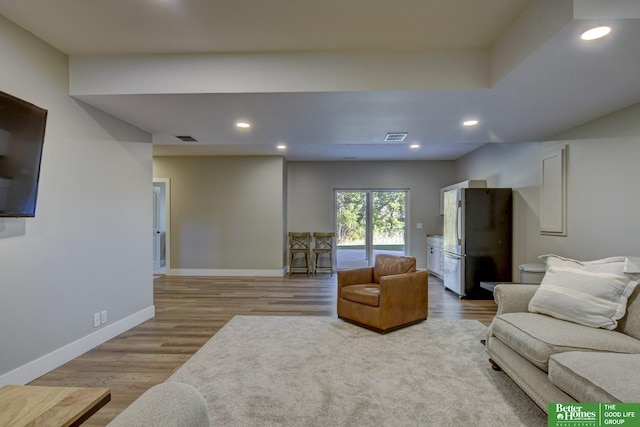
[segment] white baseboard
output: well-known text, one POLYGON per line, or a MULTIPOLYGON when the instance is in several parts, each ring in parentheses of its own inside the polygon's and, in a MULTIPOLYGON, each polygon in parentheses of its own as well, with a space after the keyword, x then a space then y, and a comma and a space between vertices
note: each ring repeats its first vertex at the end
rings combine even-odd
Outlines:
POLYGON ((24 385, 55 369, 103 343, 155 316, 155 306, 150 306, 112 324, 105 326, 94 332, 20 367, 0 376, 0 386, 11 384, 18 385, 24 385))
POLYGON ((206 269, 167 269, 166 274, 168 276, 209 276, 213 277, 222 276, 231 276, 236 277, 240 276, 255 277, 282 277, 286 275, 287 268, 286 267, 282 269, 206 269))

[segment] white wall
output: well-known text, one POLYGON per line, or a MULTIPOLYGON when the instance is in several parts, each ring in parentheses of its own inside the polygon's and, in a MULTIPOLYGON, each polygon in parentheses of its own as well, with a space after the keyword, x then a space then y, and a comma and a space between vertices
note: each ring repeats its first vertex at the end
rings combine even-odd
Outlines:
POLYGON ((151 244, 151 148, 149 135, 69 97, 67 57, 0 16, 0 89, 49 110, 35 219, 0 219, 0 384, 28 382, 153 315, 151 244), (107 309, 108 323, 93 329, 93 313, 107 309))
POLYGON ((185 275, 283 275, 284 195, 284 160, 279 157, 186 157, 155 157, 153 161, 153 173, 155 178, 169 178, 171 187, 170 266, 168 274, 185 275))
POLYGON ((514 144, 490 144, 458 160, 456 164, 458 178, 472 176, 477 179, 487 179, 489 186, 514 188, 514 274, 518 265, 524 262, 534 262, 540 254, 553 253, 578 259, 586 260, 619 255, 640 256, 640 227, 638 220, 640 205, 638 185, 638 166, 640 159, 640 103, 605 117, 596 120, 557 136, 551 141, 514 144), (566 237, 539 235, 539 193, 541 149, 545 147, 568 144, 568 190, 567 211, 568 233, 566 237))
POLYGON ((409 203, 409 255, 416 257, 419 268, 426 268, 426 234, 438 234, 442 232, 442 218, 439 212, 439 188, 455 183, 453 162, 443 161, 426 161, 390 162, 288 162, 288 231, 330 231, 335 229, 334 206, 334 189, 409 189, 410 194, 409 203), (423 229, 416 229, 416 223, 423 223, 423 229))

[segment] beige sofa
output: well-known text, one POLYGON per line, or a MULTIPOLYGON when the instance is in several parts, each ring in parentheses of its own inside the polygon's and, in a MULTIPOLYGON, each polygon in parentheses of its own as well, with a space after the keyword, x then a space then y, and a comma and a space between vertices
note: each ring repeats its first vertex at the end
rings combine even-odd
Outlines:
POLYGON ((114 419, 108 426, 113 427, 207 427, 211 425, 206 401, 200 393, 192 385, 176 382, 163 382, 149 389, 114 419))
POLYGON ((535 285, 497 285, 494 291, 494 298, 498 306, 497 314, 488 330, 486 348, 495 369, 500 368, 516 383, 546 412, 550 402, 640 402, 640 290, 638 285, 629 298, 625 316, 620 320, 615 330, 608 330, 585 326, 541 314, 528 312, 529 302, 539 287, 535 285))

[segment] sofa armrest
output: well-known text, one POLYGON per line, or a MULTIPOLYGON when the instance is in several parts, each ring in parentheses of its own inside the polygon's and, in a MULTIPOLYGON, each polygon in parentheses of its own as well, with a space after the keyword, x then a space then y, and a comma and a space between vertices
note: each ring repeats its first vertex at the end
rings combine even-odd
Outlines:
POLYGON ((501 285, 497 285, 494 289, 494 299, 498 306, 496 315, 514 312, 528 312, 528 305, 535 292, 539 287, 539 285, 532 285, 520 284, 516 285, 510 284, 507 285, 503 284, 501 285))
POLYGON ((344 286, 360 284, 366 284, 373 283, 373 267, 365 267, 367 268, 362 268, 347 270, 340 270, 337 272, 338 296, 340 295, 340 289, 344 286))
POLYGON ((146 426, 163 427, 177 426, 186 427, 211 427, 207 404, 200 392, 190 385, 177 382, 165 382, 150 388, 115 418, 108 426, 113 427, 142 427, 146 426))

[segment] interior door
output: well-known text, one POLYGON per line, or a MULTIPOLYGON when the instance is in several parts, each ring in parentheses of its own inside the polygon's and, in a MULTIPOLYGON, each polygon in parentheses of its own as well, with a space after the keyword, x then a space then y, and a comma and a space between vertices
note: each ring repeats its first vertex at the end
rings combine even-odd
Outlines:
POLYGON ((154 186, 152 198, 153 198, 153 226, 152 231, 153 237, 153 269, 157 270, 161 268, 161 242, 160 219, 160 189, 154 186))

